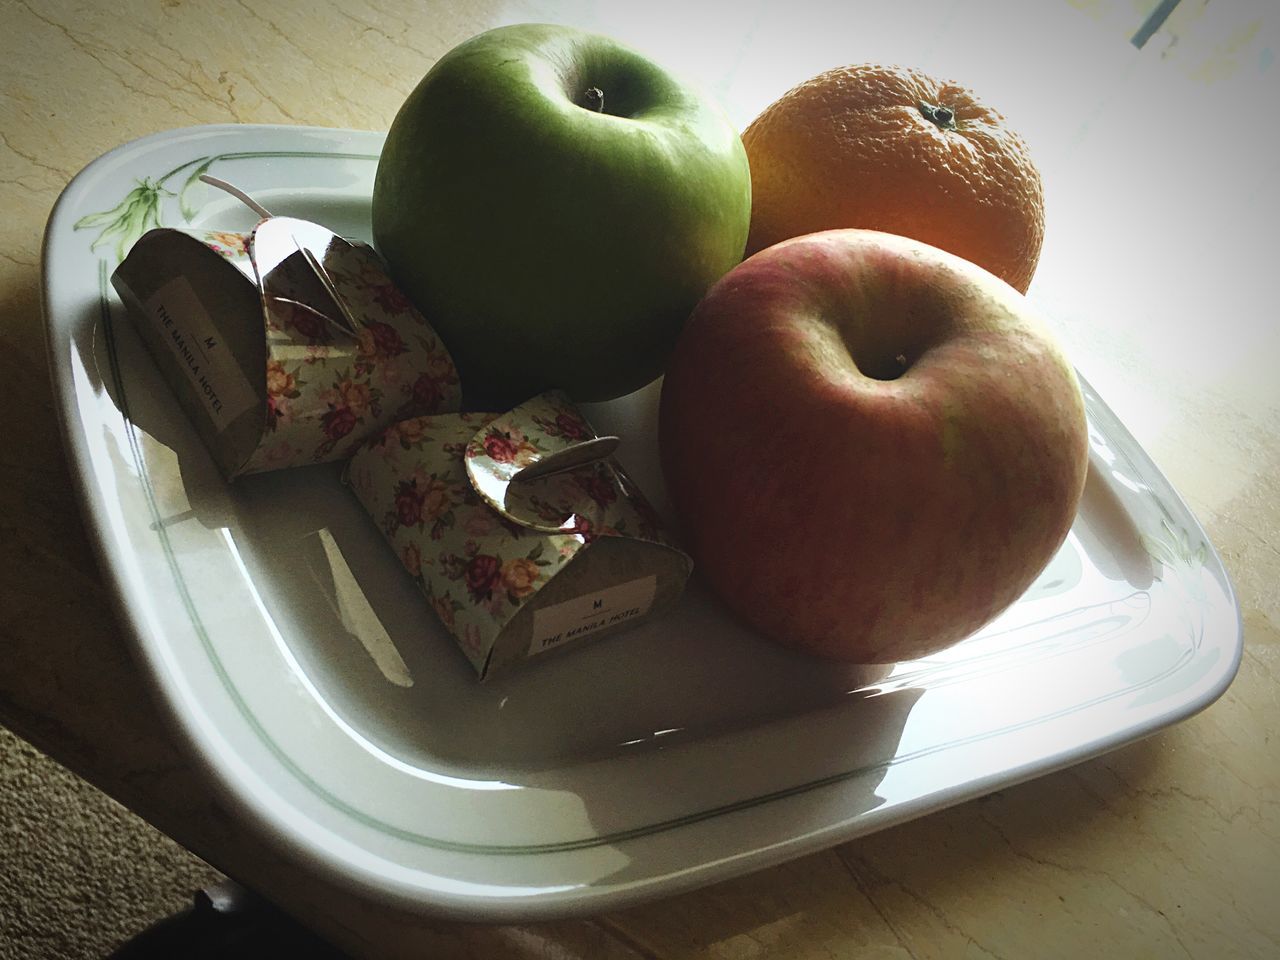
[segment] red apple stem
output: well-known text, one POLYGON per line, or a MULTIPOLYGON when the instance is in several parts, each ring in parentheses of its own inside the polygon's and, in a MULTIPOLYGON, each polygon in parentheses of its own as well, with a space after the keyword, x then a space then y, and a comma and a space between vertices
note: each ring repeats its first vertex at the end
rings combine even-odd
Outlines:
POLYGON ((957 127, 955 113, 949 107, 937 105, 921 100, 918 105, 921 114, 941 129, 946 130, 955 130, 957 127))
POLYGON ((583 94, 583 101, 582 105, 586 108, 595 112, 603 112, 604 104, 604 93, 599 87, 593 86, 586 89, 583 94))

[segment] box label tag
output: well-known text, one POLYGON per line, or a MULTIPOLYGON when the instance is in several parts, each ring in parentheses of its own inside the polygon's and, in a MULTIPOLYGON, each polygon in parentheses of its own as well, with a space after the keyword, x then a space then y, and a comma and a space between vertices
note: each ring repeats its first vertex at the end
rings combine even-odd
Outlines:
POLYGON ((564 602, 535 610, 533 616, 533 634, 529 649, 529 657, 604 629, 641 617, 649 611, 656 593, 656 575, 650 575, 564 602))
POLYGON ((225 430, 238 416, 258 405, 258 398, 223 339, 221 332, 187 280, 180 275, 162 286, 143 305, 143 312, 155 325, 160 336, 190 381, 206 412, 219 432, 225 430))

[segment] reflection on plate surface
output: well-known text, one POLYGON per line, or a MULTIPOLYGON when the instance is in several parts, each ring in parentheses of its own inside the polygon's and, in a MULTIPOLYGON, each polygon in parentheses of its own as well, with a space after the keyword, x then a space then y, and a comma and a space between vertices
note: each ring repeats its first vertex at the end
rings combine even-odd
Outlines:
MULTIPOLYGON (((177 410, 106 284, 114 253, 76 223, 112 208, 144 177, 176 186, 197 167, 230 179, 276 213, 312 219, 348 236, 368 239, 368 197, 381 138, 374 134, 267 127, 212 127, 178 131, 130 144, 94 163, 68 189, 50 221, 45 280, 51 355, 68 442, 92 527, 160 696, 192 749, 266 838, 372 895, 428 910, 490 920, 594 911, 729 876, 901 821, 1113 748, 1197 711, 1226 689, 1240 656, 1239 616, 1225 573, 1195 519, 1102 401, 1085 385, 1093 448, 1085 497, 1069 540, 1019 603, 980 633, 934 657, 882 667, 835 667, 776 648, 732 623, 695 579, 676 612, 654 623, 479 684, 331 465, 251 476, 228 488, 177 410)), ((586 411, 598 431, 623 437, 617 457, 662 511, 667 506, 656 464, 656 386, 586 411)), ((246 229, 240 204, 194 186, 180 197, 199 228, 246 229)), ((161 222, 181 222, 179 197, 156 196, 161 222)))

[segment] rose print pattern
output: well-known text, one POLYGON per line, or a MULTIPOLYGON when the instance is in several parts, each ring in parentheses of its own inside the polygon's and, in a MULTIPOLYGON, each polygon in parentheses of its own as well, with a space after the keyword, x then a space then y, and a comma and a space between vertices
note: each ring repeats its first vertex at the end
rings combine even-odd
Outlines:
POLYGON ((332 408, 321 417, 321 427, 326 439, 317 449, 318 457, 323 458, 336 447, 337 443, 352 432, 359 421, 353 411, 344 407, 332 408))
POLYGON ((457 385, 457 378, 451 363, 443 363, 440 358, 429 363, 428 368, 418 373, 410 387, 410 396, 407 404, 426 409, 435 409, 439 407, 448 389, 457 385))
POLYGON ((482 440, 482 445, 487 455, 494 461, 499 463, 521 465, 530 462, 537 453, 537 448, 525 438, 520 438, 500 429, 490 429, 482 440))
POLYGON ((464 570, 464 578, 467 590, 475 602, 487 601, 491 598, 494 584, 500 577, 501 560, 496 556, 487 554, 478 554, 470 558, 464 570))
POLYGON ((548 394, 501 415, 462 413, 419 417, 395 423, 357 450, 348 467, 345 479, 428 600, 437 617, 482 676, 493 645, 514 616, 558 571, 602 537, 625 537, 677 549, 664 535, 652 508, 613 460, 592 463, 526 483, 530 491, 522 491, 517 509, 496 509, 476 488, 467 460, 480 456, 502 468, 596 435, 562 394, 548 394), (566 525, 559 533, 531 528, 524 520, 526 514, 566 525))
MULTIPOLYGON (((428 414, 457 411, 461 398, 459 378, 450 356, 426 320, 391 281, 378 255, 367 245, 349 243, 309 224, 309 249, 316 253, 338 299, 333 298, 300 253, 288 254, 259 279, 257 240, 262 225, 280 221, 262 220, 251 235, 221 231, 167 231, 189 249, 197 242, 196 254, 210 251, 232 266, 258 293, 266 356, 259 386, 263 400, 261 433, 243 439, 235 455, 241 460, 223 465, 231 476, 348 458, 371 435, 393 423, 428 414), (314 230, 328 239, 317 247, 314 230)), ((274 249, 263 262, 276 263, 281 251, 274 249)), ((279 244, 281 238, 265 239, 263 244, 279 244)))
POLYGON ((401 560, 403 565, 406 570, 412 577, 417 578, 421 576, 421 563, 422 559, 420 549, 416 543, 410 542, 404 546, 401 552, 401 560))
POLYGON ((595 436, 594 432, 577 411, 566 409, 557 409, 552 414, 535 417, 534 422, 547 437, 575 441, 587 440, 595 436))
POLYGON ((281 304, 270 312, 269 316, 273 323, 273 329, 286 334, 297 340, 304 341, 309 345, 328 345, 333 339, 332 325, 320 314, 301 305, 281 304))
MULTIPOLYGON (((291 417, 291 402, 298 399, 301 395, 302 380, 276 360, 270 359, 267 364, 266 378, 267 396, 267 417, 266 428, 268 432, 275 431, 282 423, 287 424, 291 417)), ((281 458, 277 449, 277 461, 281 458)))
MULTIPOLYGON (((534 557, 520 557, 516 556, 503 563, 500 573, 503 588, 513 603, 518 601, 531 594, 539 578, 539 565, 534 557)), ((539 549, 536 555, 540 555, 539 549)))
POLYGON ((393 506, 384 519, 384 529, 413 528, 425 532, 430 539, 437 540, 443 536, 445 530, 454 525, 455 519, 451 506, 454 495, 446 482, 434 474, 428 474, 420 467, 407 479, 398 481, 395 488, 393 506))
POLYGON ((206 245, 215 252, 228 259, 249 257, 249 250, 248 235, 236 233, 219 231, 208 231, 203 233, 203 239, 206 245))
POLYGON ((589 497, 599 508, 607 508, 617 500, 619 493, 619 485, 607 467, 595 464, 593 467, 576 470, 569 475, 572 483, 589 497))
POLYGON ((364 374, 376 369, 378 365, 386 363, 408 352, 409 348, 396 329, 390 323, 376 321, 367 324, 357 334, 358 353, 354 370, 358 374, 364 374))
MULTIPOLYGON (((450 356, 427 322, 389 278, 377 254, 367 245, 332 243, 325 254, 324 266, 337 292, 359 324, 352 332, 343 317, 329 318, 309 306, 333 308, 315 294, 316 282, 300 260, 288 259, 268 275, 262 301, 267 353, 263 438, 236 475, 347 458, 371 435, 395 421, 409 421, 425 414, 457 411, 461 397, 460 382, 450 356)), ((197 236, 205 245, 252 275, 252 236, 205 231, 197 236)))

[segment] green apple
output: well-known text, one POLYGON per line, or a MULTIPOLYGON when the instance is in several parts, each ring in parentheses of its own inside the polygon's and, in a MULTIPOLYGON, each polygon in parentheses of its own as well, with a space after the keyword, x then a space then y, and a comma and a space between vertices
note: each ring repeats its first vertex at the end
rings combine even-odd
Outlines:
POLYGON ((714 100, 616 40, 562 26, 523 24, 492 29, 459 45, 437 62, 403 104, 389 131, 377 170, 372 203, 373 236, 395 279, 435 327, 458 365, 468 407, 505 407, 551 387, 565 389, 579 402, 611 399, 642 387, 660 374, 686 318, 708 288, 742 259, 750 218, 750 175, 739 134, 714 100))

